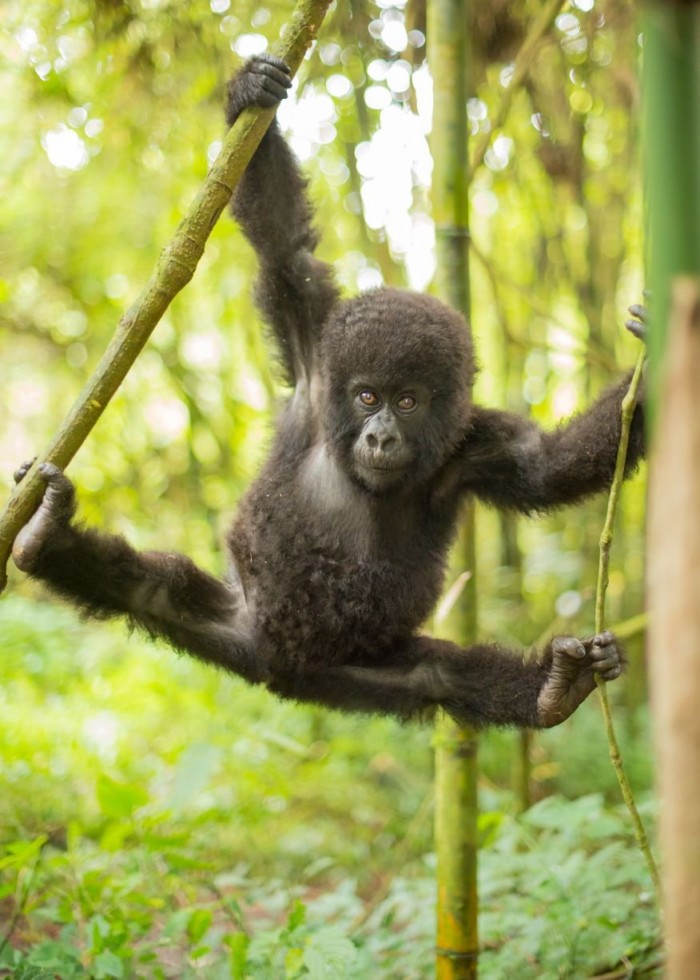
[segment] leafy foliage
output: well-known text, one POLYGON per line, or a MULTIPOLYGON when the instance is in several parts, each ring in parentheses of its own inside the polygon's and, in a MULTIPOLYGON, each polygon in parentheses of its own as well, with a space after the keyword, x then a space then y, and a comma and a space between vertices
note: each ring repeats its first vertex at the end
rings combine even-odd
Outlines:
MULTIPOLYGON (((12 598, 4 601, 5 655, 0 665, 0 700, 3 717, 0 756, 5 788, 0 805, 0 908, 4 925, 0 965, 17 976, 106 977, 390 977, 421 978, 429 974, 433 955, 434 877, 430 820, 431 783, 429 733, 392 723, 316 713, 274 702, 266 694, 132 638, 125 647, 122 631, 76 625, 69 613, 12 598)), ((511 793, 490 783, 482 788, 480 892, 483 972, 486 977, 585 977, 627 957, 637 964, 654 958, 658 924, 646 872, 623 814, 596 795, 572 801, 549 796, 520 818, 513 818, 511 793)), ((586 736, 592 722, 586 706, 567 727, 567 739, 580 745, 580 765, 595 768, 604 749, 586 736)), ((514 735, 497 733, 484 740, 485 768, 495 776, 514 735)))

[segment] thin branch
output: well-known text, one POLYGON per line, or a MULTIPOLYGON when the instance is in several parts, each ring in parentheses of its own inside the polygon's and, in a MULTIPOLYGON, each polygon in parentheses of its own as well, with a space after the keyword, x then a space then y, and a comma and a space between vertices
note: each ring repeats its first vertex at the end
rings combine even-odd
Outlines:
MULTIPOLYGON (((473 237, 469 241, 470 251, 480 262, 489 281, 495 303, 499 303, 498 293, 502 284, 525 298, 534 315, 544 320, 546 324, 556 327, 570 337, 571 329, 553 317, 551 308, 539 300, 527 286, 519 284, 500 271, 496 272, 493 262, 476 243, 473 237)), ((590 364, 598 366, 611 373, 617 366, 616 361, 604 350, 590 341, 586 344, 576 341, 565 349, 561 345, 542 340, 538 342, 537 347, 559 353, 565 353, 581 359, 590 364)), ((533 341, 519 338, 506 323, 502 321, 502 327, 506 341, 514 346, 531 351, 533 341)))
MULTIPOLYGON (((162 251, 157 267, 140 297, 121 319, 114 335, 97 368, 83 389, 57 434, 13 494, 0 518, 0 593, 7 583, 7 563, 15 536, 31 516, 43 496, 44 484, 36 471, 40 462, 49 461, 65 468, 83 443, 128 372, 153 330, 176 295, 192 278, 208 238, 274 115, 274 109, 246 109, 228 133, 216 161, 172 239, 162 251)), ((295 73, 317 33, 331 0, 299 0, 276 48, 276 52, 295 73)))
MULTIPOLYGON (((645 360, 645 351, 641 350, 629 388, 622 402, 621 413, 621 431, 614 475, 610 491, 606 516, 600 539, 599 566, 595 608, 595 633, 601 633, 604 628, 606 594, 609 580, 609 564, 614 522, 623 482, 630 430, 645 360)), ((658 894, 661 888, 659 874, 623 763, 615 731, 605 681, 597 676, 598 694, 603 715, 611 761, 616 773, 624 801, 631 816, 637 842, 643 854, 658 894)))
POLYGON ((470 169, 472 175, 482 163, 494 134, 501 128, 507 116, 514 98, 530 68, 539 49, 539 43, 564 5, 564 0, 549 0, 534 22, 515 59, 513 73, 488 132, 484 133, 476 145, 470 169))
POLYGON ((627 980, 632 977, 640 977, 647 974, 660 975, 658 971, 664 966, 665 960, 660 958, 639 966, 635 966, 631 961, 627 961, 626 965, 617 970, 596 976, 590 980, 627 980))

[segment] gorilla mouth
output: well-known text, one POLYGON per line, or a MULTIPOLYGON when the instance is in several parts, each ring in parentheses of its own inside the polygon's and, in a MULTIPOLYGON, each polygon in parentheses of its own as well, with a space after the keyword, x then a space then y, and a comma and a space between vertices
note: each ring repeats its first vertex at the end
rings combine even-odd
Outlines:
POLYGON ((358 468, 358 477, 361 483, 369 490, 375 492, 386 491, 403 483, 408 473, 407 464, 376 464, 363 463, 358 468))
POLYGON ((391 454, 379 453, 357 452, 356 457, 356 463, 360 469, 369 473, 384 474, 399 474, 408 470, 413 460, 411 454, 406 452, 396 452, 391 454))
POLYGON ((368 464, 363 464, 364 468, 371 471, 390 473, 400 472, 406 469, 406 464, 402 463, 370 463, 368 464))
POLYGON ((366 475, 369 479, 382 480, 394 479, 408 472, 408 462, 390 461, 361 461, 359 467, 360 471, 366 475))

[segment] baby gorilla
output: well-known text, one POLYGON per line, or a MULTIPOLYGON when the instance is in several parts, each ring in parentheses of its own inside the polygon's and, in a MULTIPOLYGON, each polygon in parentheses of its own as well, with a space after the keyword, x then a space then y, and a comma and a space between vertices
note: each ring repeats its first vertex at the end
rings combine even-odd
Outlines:
MULTIPOLYGON (((609 632, 586 640, 557 637, 538 658, 526 659, 491 644, 462 648, 417 632, 438 598, 462 502, 471 494, 493 505, 528 513, 573 503, 610 485, 620 432, 620 405, 629 380, 616 384, 587 411, 550 434, 518 416, 472 404, 474 362, 469 327, 458 313, 431 297, 392 289, 376 290, 342 301, 328 266, 313 257, 317 237, 298 165, 273 121, 235 193, 232 210, 259 256, 258 304, 273 333, 292 392, 278 419, 274 441, 261 474, 244 498, 228 538, 230 569, 226 582, 207 575, 181 554, 134 551, 123 539, 76 526, 74 486, 52 463, 40 467, 48 488, 36 513, 15 540, 15 564, 93 617, 121 616, 179 649, 223 667, 286 698, 352 711, 386 713, 405 719, 426 718, 439 707, 468 723, 549 727, 567 718, 595 687, 596 674, 609 681, 620 674, 620 654, 609 632)), ((290 86, 286 65, 271 55, 251 59, 228 86, 228 124, 247 106, 276 106, 290 86)), ((635 466, 644 449, 642 408, 636 407, 626 468, 635 466)))

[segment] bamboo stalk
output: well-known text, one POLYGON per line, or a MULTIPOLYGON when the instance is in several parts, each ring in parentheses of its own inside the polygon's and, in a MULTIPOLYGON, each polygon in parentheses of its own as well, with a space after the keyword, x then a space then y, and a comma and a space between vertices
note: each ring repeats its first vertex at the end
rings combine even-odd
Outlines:
MULTIPOLYGON (((428 0, 428 59, 434 82, 432 149, 434 164, 432 200, 437 242, 436 292, 445 302, 469 316, 468 219, 468 134, 466 104, 469 93, 468 0, 428 0)), ((476 977, 478 950, 476 865, 477 855, 477 739, 473 728, 459 725, 443 714, 438 721, 435 739, 436 781, 435 828, 437 858, 437 903, 436 976, 442 980, 471 980, 476 977)), ((467 645, 476 639, 476 605, 473 507, 465 519, 457 550, 459 564, 470 573, 462 579, 460 642, 467 645)))
POLYGON ((651 319, 654 327, 649 336, 650 370, 649 386, 650 420, 653 428, 667 343, 666 336, 671 304, 671 283, 676 275, 698 275, 700 271, 700 181, 698 167, 700 155, 700 2, 693 0, 683 3, 649 0, 642 5, 641 27, 645 38, 642 83, 644 117, 642 130, 646 180, 648 189, 649 253, 649 275, 651 319))
MULTIPOLYGON (((201 188, 171 240, 164 248, 154 272, 141 295, 121 319, 115 333, 95 371, 84 387, 57 434, 12 495, 0 518, 0 593, 7 583, 7 563, 15 536, 31 516, 42 497, 45 485, 38 475, 38 464, 49 460, 64 469, 83 443, 120 385, 157 324, 176 295, 192 278, 208 238, 274 115, 274 110, 246 109, 227 134, 220 152, 201 188)), ((331 0, 299 0, 276 48, 276 53, 286 61, 293 74, 298 68, 306 51, 317 34, 331 0)))
POLYGON ((436 765, 435 802, 435 827, 437 862, 436 980, 474 980, 477 975, 478 951, 478 917, 477 866, 478 845, 477 766, 478 741, 472 728, 459 725, 443 714, 434 737, 436 765))

